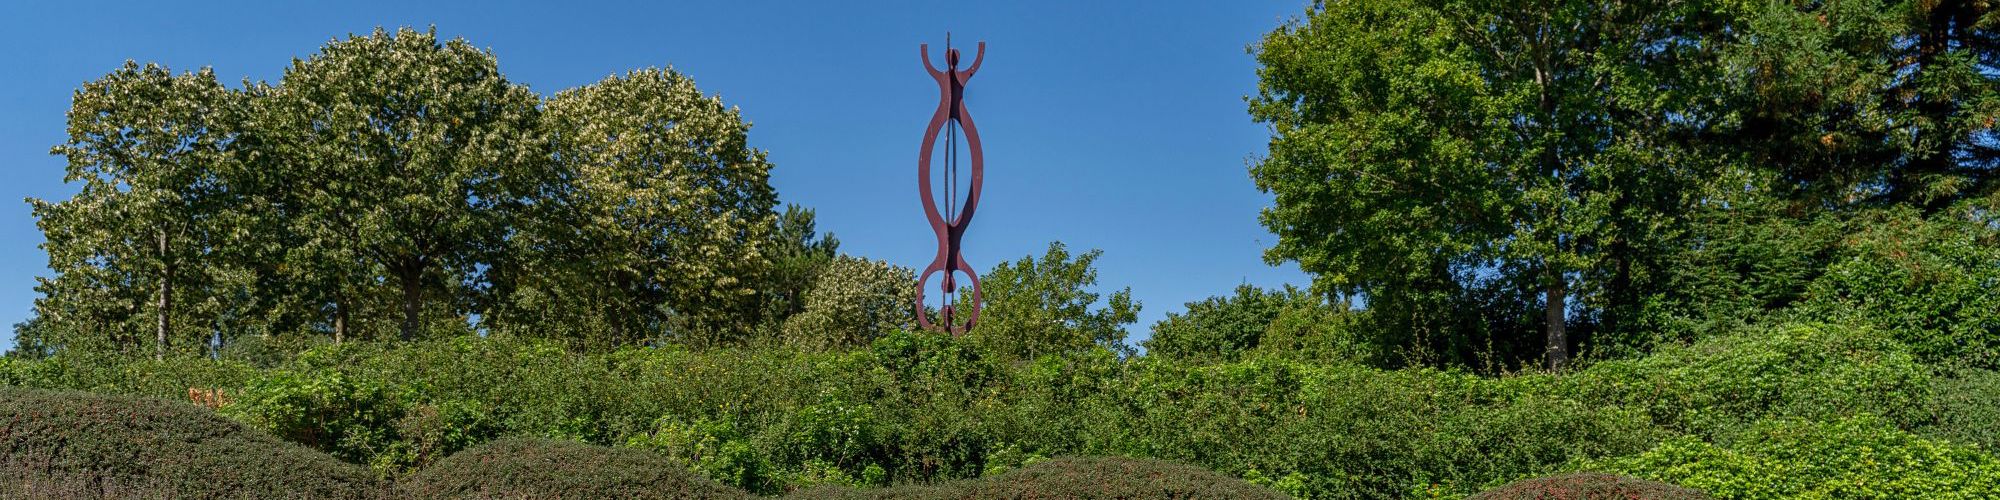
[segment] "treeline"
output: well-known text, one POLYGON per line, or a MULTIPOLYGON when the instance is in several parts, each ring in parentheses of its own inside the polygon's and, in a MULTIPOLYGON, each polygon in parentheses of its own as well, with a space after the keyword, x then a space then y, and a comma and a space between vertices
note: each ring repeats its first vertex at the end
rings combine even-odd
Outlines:
MULTIPOLYGON (((1252 178, 1277 201, 1261 218, 1280 238, 1266 259, 1297 264, 1315 276, 1313 291, 1329 302, 1365 304, 1364 345, 1385 366, 1444 365, 1504 370, 1530 364, 1559 367, 1580 354, 1619 358, 1692 338, 1705 326, 1751 321, 1773 313, 1844 317, 1853 306, 1946 359, 1966 358, 1993 367, 2000 335, 1992 290, 1999 281, 2000 139, 1993 126, 2000 113, 2000 12, 1987 3, 1968 1, 1777 2, 1722 0, 1532 2, 1469 0, 1322 1, 1254 46, 1261 84, 1249 111, 1274 132, 1268 154, 1251 167, 1252 178)), ((1210 342, 1206 352, 1227 353, 1236 345, 1210 342)))
POLYGON ((642 69, 544 97, 504 77, 493 55, 462 40, 440 41, 434 31, 378 31, 331 42, 306 59, 294 59, 278 82, 226 87, 208 69, 177 74, 162 66, 129 64, 75 91, 66 141, 52 151, 68 159, 66 181, 81 186, 75 197, 57 202, 30 199, 54 276, 40 280, 33 319, 17 327, 17 353, 40 356, 59 351, 209 354, 250 337, 262 342, 436 338, 472 332, 512 331, 565 339, 582 348, 668 342, 708 346, 739 342, 804 309, 804 288, 835 255, 837 241, 815 232, 812 211, 777 205, 765 153, 749 146, 740 114, 674 70, 642 69))
MULTIPOLYGON (((1246 290, 1196 303, 1156 327, 1148 352, 1173 358, 1229 360, 1255 349, 1316 353, 1383 366, 1467 367, 1486 372, 1635 356, 1715 330, 1788 319, 1863 321, 1921 347, 1929 359, 2000 367, 2000 211, 1996 11, 1976 2, 1769 3, 1722 0, 1516 4, 1460 0, 1319 3, 1254 46, 1261 86, 1249 113, 1274 131, 1269 153, 1249 168, 1254 182, 1277 198, 1261 219, 1280 238, 1267 259, 1295 263, 1316 277, 1309 290, 1246 290)), ((581 350, 674 343, 702 347, 774 341, 825 348, 858 346, 908 324, 908 269, 838 254, 837 241, 815 230, 811 210, 779 206, 763 153, 749 146, 741 116, 673 70, 640 70, 544 98, 504 79, 491 53, 408 29, 334 41, 288 68, 278 83, 224 87, 212 75, 131 64, 77 90, 62 154, 80 193, 59 203, 32 199, 55 275, 40 282, 35 318, 16 327, 20 355, 39 356, 66 349, 149 354, 218 352, 247 339, 270 342, 440 338, 479 331, 560 339, 581 350)), ((1002 268, 982 337, 1016 358, 1099 344, 1134 353, 1121 342, 1138 306, 1120 291, 1094 310, 1092 254, 1061 249, 1002 268)))

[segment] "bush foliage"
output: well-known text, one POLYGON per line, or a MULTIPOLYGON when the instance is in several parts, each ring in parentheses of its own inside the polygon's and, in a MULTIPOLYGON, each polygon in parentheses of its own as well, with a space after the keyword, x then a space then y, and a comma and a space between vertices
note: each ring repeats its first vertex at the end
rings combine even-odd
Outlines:
POLYGON ((1834 498, 1871 499, 1932 498, 1993 498, 2000 495, 2000 458, 1972 447, 1916 436, 1875 418, 1864 417, 1821 422, 1798 419, 1778 419, 1762 422, 1719 444, 1691 438, 1672 439, 1644 453, 1603 463, 1599 468, 1700 488, 1724 499, 1834 498))
POLYGON ((308 498, 375 498, 379 486, 367 470, 251 429, 191 404, 136 397, 13 388, 0 388, 0 443, 0 495, 53 497, 308 498))
MULTIPOLYGON (((390 344, 319 344, 267 370, 228 360, 137 361, 97 364, 65 358, 0 361, 0 377, 16 385, 55 388, 71 382, 102 390, 180 398, 187 387, 220 385, 232 396, 222 414, 394 477, 420 471, 456 451, 507 436, 534 436, 651 450, 680 467, 759 495, 825 486, 868 487, 933 483, 1000 474, 1054 456, 1132 456, 1187 463, 1302 498, 1373 498, 1469 494, 1520 479, 1674 450, 1662 442, 1732 451, 1768 422, 1834 422, 1860 414, 1888 430, 1991 455, 1991 397, 1991 371, 1928 368, 1903 344, 1871 327, 1794 324, 1747 328, 1629 360, 1605 361, 1571 372, 1487 376, 1424 367, 1394 370, 1257 352, 1226 362, 1198 363, 1094 348, 1018 361, 984 351, 975 340, 895 331, 859 349, 742 348, 695 351, 668 347, 579 353, 551 341, 497 335, 390 344)), ((1806 444, 1773 440, 1772 448, 1806 444)))
POLYGON ((1466 500, 1597 500, 1604 499, 1641 500, 1708 500, 1713 497, 1699 491, 1670 484, 1608 474, 1583 472, 1528 479, 1514 482, 1470 496, 1466 500))
POLYGON ((1054 456, 1132 456, 1187 463, 1302 498, 1372 498, 1469 494, 1516 480, 1665 451, 1662 442, 1733 449, 1749 431, 1771 421, 1830 422, 1862 414, 1888 429, 1942 443, 1984 444, 1993 424, 1976 416, 1990 407, 1991 373, 1975 369, 1936 371, 1921 364, 1905 345, 1869 327, 1796 324, 1743 329, 1637 359, 1602 362, 1566 373, 1526 373, 1496 377, 1427 368, 1387 369, 1253 352, 1235 361, 1202 363, 1147 356, 1129 357, 1098 347, 1018 361, 984 351, 976 340, 895 331, 855 350, 629 348, 600 353, 571 351, 556 342, 499 335, 389 344, 320 344, 271 369, 258 369, 227 360, 140 361, 103 367, 57 358, 0 363, 0 377, 23 386, 57 386, 71 382, 163 397, 183 397, 181 382, 132 383, 150 370, 195 385, 236 380, 223 414, 392 477, 420 471, 459 450, 507 436, 534 436, 651 450, 680 467, 754 494, 775 494, 823 486, 866 487, 933 483, 1000 474, 1054 456))
POLYGON ((502 439, 462 451, 399 481, 397 493, 405 498, 608 498, 635 499, 714 499, 749 498, 745 493, 688 471, 662 456, 644 450, 596 446, 565 440, 533 439, 502 439))
POLYGON ((1046 460, 991 477, 925 486, 913 486, 868 490, 834 487, 805 490, 786 497, 799 500, 922 499, 1015 500, 1063 498, 1092 499, 1281 499, 1286 497, 1275 491, 1196 467, 1166 461, 1117 457, 1066 457, 1046 460))

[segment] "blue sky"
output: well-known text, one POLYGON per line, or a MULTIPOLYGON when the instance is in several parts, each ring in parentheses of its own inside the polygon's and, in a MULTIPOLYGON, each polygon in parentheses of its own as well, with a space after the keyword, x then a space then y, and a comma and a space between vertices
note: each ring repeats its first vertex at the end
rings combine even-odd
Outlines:
POLYGON ((1305 0, 1130 2, 659 2, 612 4, 493 2, 477 7, 415 2, 190 2, 186 4, 106 2, 0 5, 0 208, 0 327, 22 321, 32 312, 34 278, 50 273, 25 198, 66 199, 76 188, 62 183, 62 162, 47 151, 62 140, 71 90, 132 60, 165 64, 178 71, 210 66, 230 84, 245 79, 275 81, 292 58, 309 56, 328 40, 381 27, 436 26, 441 36, 462 37, 495 53, 506 76, 544 95, 636 68, 671 65, 742 111, 753 124, 751 143, 769 152, 781 200, 817 209, 821 228, 836 234, 845 252, 922 268, 936 250, 914 191, 915 151, 938 95, 916 55, 919 42, 942 46, 947 29, 962 48, 987 40, 987 61, 969 87, 968 106, 980 128, 988 162, 984 198, 966 240, 965 257, 980 270, 1066 242, 1073 250, 1102 249, 1099 280, 1104 289, 1129 286, 1145 307, 1131 339, 1143 339, 1151 324, 1193 300, 1225 293, 1241 282, 1269 286, 1309 281, 1294 265, 1267 266, 1259 256, 1275 239, 1255 218, 1271 198, 1254 189, 1245 164, 1263 151, 1269 132, 1246 115, 1243 97, 1256 91, 1255 63, 1244 48, 1306 8, 1305 0))

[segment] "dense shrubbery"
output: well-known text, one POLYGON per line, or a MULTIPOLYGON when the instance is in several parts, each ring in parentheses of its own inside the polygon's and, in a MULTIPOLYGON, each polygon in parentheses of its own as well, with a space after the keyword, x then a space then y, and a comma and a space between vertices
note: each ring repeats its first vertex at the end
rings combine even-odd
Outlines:
POLYGON ((1703 337, 1714 330, 1785 319, 1867 324, 1903 343, 1923 362, 1995 368, 2000 361, 2000 233, 1989 215, 1969 217, 1957 209, 1928 217, 1906 207, 1799 218, 1763 210, 1742 210, 1709 215, 1717 220, 1701 220, 1700 245, 1678 252, 1669 278, 1677 292, 1659 297, 1654 311, 1662 340, 1685 341, 1703 337))
POLYGON ((878 341, 871 350, 846 352, 627 350, 600 356, 572 354, 534 341, 469 338, 383 350, 327 346, 301 355, 299 366, 276 371, 250 385, 229 412, 335 453, 391 472, 423 465, 411 452, 427 442, 464 443, 501 435, 541 435, 657 449, 718 480, 764 494, 818 484, 874 485, 978 476, 1046 455, 1121 454, 1181 460, 1236 474, 1289 478, 1296 492, 1333 491, 1400 492, 1415 482, 1434 482, 1458 492, 1501 478, 1553 470, 1564 462, 1641 451, 1657 439, 1642 414, 1617 407, 1597 408, 1556 397, 1515 393, 1471 375, 1427 371, 1383 372, 1356 366, 1323 366, 1273 359, 1204 366, 1120 360, 1107 351, 1041 358, 1021 365, 995 363, 958 341, 927 335, 897 334, 878 341), (420 407, 460 407, 464 412, 435 429, 459 434, 437 437, 401 424, 420 407))
POLYGON ((1795 324, 1772 327, 1756 327, 1682 346, 1671 346, 1645 358, 1598 363, 1589 369, 1561 379, 1523 379, 1560 381, 1547 390, 1599 404, 1623 406, 1646 412, 1656 425, 1669 430, 1711 437, 1766 417, 1781 416, 1823 419, 1863 413, 1881 414, 1904 426, 1916 426, 1929 415, 1930 369, 1916 362, 1904 345, 1877 331, 1863 328, 1795 324))
POLYGON ((147 398, 0 387, 0 442, 0 496, 68 497, 309 498, 374 498, 378 486, 367 470, 290 443, 286 443, 192 405, 147 398))
POLYGON ((1932 415, 1927 424, 1919 427, 1919 431, 1929 436, 1978 446, 1991 453, 2000 453, 2000 372, 1974 369, 1949 370, 1933 379, 1932 398, 1925 406, 1932 415))
POLYGON ((1817 318, 1834 318, 1874 325, 1910 346, 1912 352, 1925 362, 1960 364, 1990 369, 2000 368, 2000 242, 1991 223, 1958 216, 1923 218, 1910 209, 1862 213, 1845 223, 1845 233, 1822 274, 1808 285, 1797 314, 1817 318))
POLYGON ((1855 418, 1821 422, 1783 418, 1760 423, 1716 444, 1692 438, 1673 439, 1647 452, 1594 466, 1701 489, 1725 499, 1833 498, 1993 498, 2000 495, 2000 458, 1972 447, 1919 437, 1874 418, 1855 418))
POLYGON ((596 446, 564 440, 532 439, 504 439, 464 450, 398 482, 397 493, 406 498, 610 498, 633 499, 710 499, 745 498, 749 495, 688 471, 660 455, 641 450, 596 446))
POLYGON ((1243 476, 1266 478, 1286 492, 1301 496, 1358 495, 1366 497, 1397 496, 1425 484, 1450 492, 1468 492, 1495 480, 1551 471, 1568 460, 1635 452, 1658 437, 1641 413, 1619 407, 1599 407, 1494 383, 1469 374, 1420 369, 1386 372, 1353 365, 1320 365, 1269 359, 1193 367, 1144 359, 1110 376, 1091 377, 1079 366, 1043 366, 1030 369, 1022 383, 1031 387, 1052 386, 1053 392, 1021 403, 1027 410, 1022 422, 1041 447, 1030 450, 1046 453, 1126 454, 1184 461, 1243 476))
POLYGON ((1712 498, 1702 492, 1670 484, 1607 474, 1585 472, 1564 474, 1518 481, 1470 496, 1466 500, 1597 500, 1601 499, 1644 500, 1706 500, 1712 498))
POLYGON ((219 361, 184 359, 172 359, 161 361, 85 353, 76 353, 35 361, 26 361, 9 358, 0 362, 0 380, 14 386, 49 389, 70 389, 104 394, 143 395, 180 399, 190 387, 217 388, 240 388, 261 373, 254 366, 231 360, 219 361))
POLYGON ((203 385, 235 376, 225 414, 389 475, 403 475, 464 448, 505 436, 539 436, 653 450, 682 467, 754 493, 771 494, 817 486, 883 486, 989 476, 1052 456, 1109 455, 1159 458, 1192 464, 1305 498, 1384 497, 1468 494, 1513 480, 1663 451, 1660 443, 1694 443, 1732 450, 1746 429, 1774 419, 1822 422, 1868 414, 1890 429, 1965 442, 1988 438, 1992 424, 1975 416, 1993 403, 1969 391, 1992 390, 1991 372, 1969 370, 1934 375, 1901 344, 1872 329, 1819 324, 1746 329, 1638 359, 1604 362, 1571 373, 1488 376, 1420 368, 1392 370, 1254 354, 1233 362, 1202 364, 1152 357, 1124 358, 1100 348, 1013 362, 985 354, 973 341, 928 334, 894 333, 856 350, 722 349, 630 348, 607 353, 578 353, 546 341, 497 336, 391 344, 354 343, 314 347, 273 369, 257 370, 229 361, 142 362, 84 371, 62 358, 5 364, 4 376, 18 384, 53 386, 66 380, 178 398, 184 389, 128 383, 152 369, 203 385))
MULTIPOLYGON (((1136 306, 1121 291, 1106 298, 1090 292, 1095 252, 1072 256, 1060 245, 988 275, 989 324, 963 338, 903 331, 907 288, 892 286, 899 270, 870 262, 826 256, 816 286, 801 289, 791 322, 758 326, 768 342, 699 348, 676 342, 614 348, 507 330, 405 342, 328 342, 277 337, 240 339, 208 359, 143 360, 79 350, 0 359, 0 384, 180 398, 188 388, 219 388, 228 396, 222 414, 396 479, 431 473, 454 453, 505 437, 539 437, 615 446, 754 494, 953 496, 975 487, 1005 497, 1002 478, 1041 477, 1022 468, 1058 456, 1123 456, 1173 460, 1301 498, 1452 497, 1549 474, 1582 469, 1622 472, 1738 496, 1742 484, 1814 492, 1759 479, 1754 474, 1826 453, 1894 449, 1912 467, 1901 484, 1853 470, 1795 469, 1831 483, 1841 495, 1878 496, 1930 486, 1982 491, 1946 467, 1986 468, 2000 432, 2000 379, 1978 356, 1987 334, 1946 323, 1899 321, 1934 313, 1885 313, 1920 306, 1979 323, 1978 258, 1936 257, 1935 284, 1859 293, 1857 287, 1909 282, 1901 256, 1952 256, 1952 244, 1928 243, 1909 252, 1839 250, 1893 244, 1894 236, 1862 236, 1850 243, 1806 242, 1807 261, 1840 254, 1856 273, 1783 274, 1707 311, 1681 310, 1673 328, 1615 358, 1605 349, 1562 372, 1494 373, 1495 366, 1383 367, 1412 360, 1364 333, 1376 311, 1352 311, 1301 291, 1266 292, 1244 287, 1234 296, 1199 303, 1155 328, 1154 352, 1137 357, 1120 340, 1136 306), (1784 438, 1786 425, 1851 434, 1838 443, 1784 438), (1924 302, 1871 298, 1941 290, 1924 302), (1737 308, 1762 310, 1726 327, 1737 308), (1828 318, 1829 322, 1786 323, 1792 317, 1828 318)), ((1949 231, 1926 229, 1927 240, 1951 241, 1949 231)))
POLYGON ((992 477, 926 486, 907 486, 875 490, 859 490, 835 487, 810 489, 785 497, 789 499, 833 500, 850 499, 965 499, 974 500, 1082 498, 1125 499, 1281 499, 1285 496, 1274 491, 1196 467, 1164 461, 1118 457, 1052 458, 992 477))
POLYGON ((1151 336, 1143 343, 1148 355, 1183 360, 1233 360, 1254 351, 1296 358, 1330 360, 1360 360, 1365 346, 1359 345, 1350 325, 1359 315, 1344 306, 1334 307, 1318 296, 1292 286, 1279 290, 1261 290, 1247 284, 1237 288, 1232 296, 1211 298, 1189 303, 1187 313, 1169 313, 1167 318, 1153 326, 1151 336))

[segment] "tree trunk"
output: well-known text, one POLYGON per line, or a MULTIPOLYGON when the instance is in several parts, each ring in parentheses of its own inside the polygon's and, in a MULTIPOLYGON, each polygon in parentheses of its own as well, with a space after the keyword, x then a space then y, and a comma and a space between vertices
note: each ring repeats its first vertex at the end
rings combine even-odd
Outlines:
POLYGON ((1553 266, 1549 266, 1549 284, 1546 290, 1546 348, 1547 366, 1552 371, 1562 370, 1569 359, 1565 326, 1566 314, 1566 282, 1561 272, 1553 266))
POLYGON ((349 311, 344 299, 336 298, 334 305, 333 330, 334 343, 342 343, 347 336, 349 311))
POLYGON ((164 360, 168 346, 170 326, 171 299, 174 268, 167 255, 169 242, 166 230, 159 230, 158 235, 158 250, 162 265, 162 270, 156 303, 157 326, 156 331, 156 349, 155 356, 156 360, 164 360))
POLYGON ((409 341, 414 340, 420 325, 421 308, 423 297, 423 290, 421 284, 421 275, 424 267, 420 265, 405 265, 403 271, 398 273, 403 293, 403 310, 404 316, 401 328, 400 336, 402 340, 409 341))

